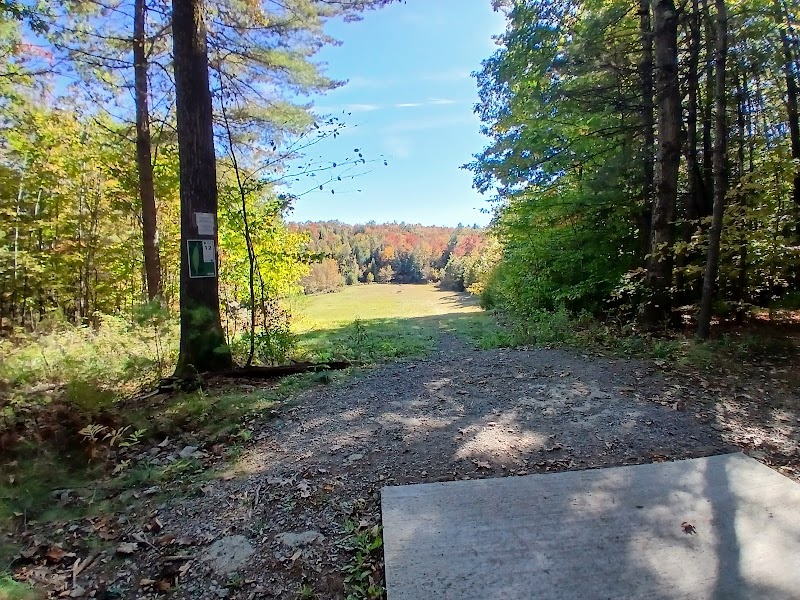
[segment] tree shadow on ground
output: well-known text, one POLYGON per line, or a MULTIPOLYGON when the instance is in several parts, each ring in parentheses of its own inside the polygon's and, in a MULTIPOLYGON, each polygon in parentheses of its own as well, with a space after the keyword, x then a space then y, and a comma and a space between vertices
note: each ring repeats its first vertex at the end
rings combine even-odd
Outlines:
POLYGON ((298 347, 302 358, 310 357, 315 360, 333 360, 344 359, 356 362, 375 362, 388 359, 420 357, 430 353, 438 346, 443 334, 455 334, 464 344, 482 348, 511 346, 513 338, 491 315, 481 312, 470 313, 450 312, 436 315, 422 317, 373 319, 365 320, 357 319, 350 323, 304 332, 298 335, 298 347))
MULTIPOLYGON (((458 351, 383 365, 356 379, 305 394, 300 402, 264 428, 265 443, 254 446, 238 481, 219 483, 219 493, 229 497, 240 486, 262 485, 268 491, 270 477, 304 479, 304 490, 332 490, 332 502, 375 497, 382 486, 496 478, 498 486, 510 476, 575 471, 576 477, 596 468, 664 462, 667 470, 669 461, 732 452, 727 426, 735 416, 722 403, 696 399, 644 361, 585 357, 569 351, 548 349, 498 350, 476 353, 466 347, 458 351)), ((741 481, 727 471, 699 469, 686 478, 674 473, 662 480, 636 470, 589 479, 576 478, 557 500, 524 496, 510 539, 497 545, 475 570, 474 578, 500 577, 503 565, 522 550, 534 552, 528 558, 556 574, 550 580, 558 595, 537 594, 542 598, 792 598, 797 587, 786 587, 797 571, 787 567, 784 579, 753 579, 759 551, 778 541, 778 556, 796 557, 800 534, 796 521, 776 512, 769 518, 769 506, 741 505, 740 497, 758 495, 763 489, 741 481), (570 570, 549 555, 570 550, 598 572, 570 570), (581 578, 599 577, 601 570, 616 584, 581 595, 576 587, 581 578), (602 539, 582 534, 582 524, 605 527, 602 539), (661 556, 658 542, 670 542, 680 561, 661 556), (760 532, 746 523, 756 514, 770 519, 760 532), (640 594, 626 593, 622 581, 638 582, 640 594), (699 577, 705 584, 701 591, 685 586, 699 577), (685 532, 684 521, 696 528, 696 533, 685 532), (713 488, 716 502, 706 502, 713 488)), ((447 518, 440 506, 415 515, 418 525, 403 548, 409 560, 427 544, 448 542, 442 532, 447 518)), ((506 574, 498 582, 498 598, 528 598, 537 584, 529 573, 506 574)), ((213 516, 213 527, 252 521, 252 511, 246 504, 213 516)), ((481 552, 489 542, 478 536, 469 547, 455 540, 440 553, 481 552)), ((292 519, 319 519, 320 509, 299 500, 292 519)), ((430 318, 396 320, 397 327, 427 329, 430 318)), ((501 495, 487 509, 500 511, 511 499, 501 495)), ((780 417, 796 423, 800 412, 786 408, 780 417)), ((478 521, 464 522, 477 532, 492 533, 478 521)), ((762 435, 782 421, 759 422, 762 435)), ((434 582, 449 577, 447 570, 429 574, 434 582)), ((437 315, 437 324, 465 315, 437 315)), ((437 590, 436 598, 464 597, 437 590)), ((292 489, 275 489, 276 494, 292 496, 292 489)), ((388 326, 380 320, 372 324, 379 330, 388 326)), ((454 502, 468 501, 456 493, 454 502)))

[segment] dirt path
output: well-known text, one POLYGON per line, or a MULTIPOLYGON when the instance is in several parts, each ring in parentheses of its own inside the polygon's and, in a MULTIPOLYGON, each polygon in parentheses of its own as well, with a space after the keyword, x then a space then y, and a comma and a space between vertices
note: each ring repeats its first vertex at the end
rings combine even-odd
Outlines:
MULTIPOLYGON (((344 567, 353 561, 353 552, 344 547, 346 523, 361 533, 380 523, 379 494, 384 485, 515 475, 679 459, 736 450, 731 441, 752 449, 759 458, 781 457, 790 476, 796 466, 797 412, 756 412, 744 391, 664 377, 657 366, 635 361, 585 356, 564 350, 540 349, 473 351, 456 338, 445 335, 439 351, 427 359, 386 364, 343 383, 317 387, 279 409, 274 420, 247 424, 255 431, 254 440, 238 464, 201 488, 198 497, 174 499, 146 516, 162 524, 140 544, 137 554, 121 565, 106 568, 102 588, 116 590, 125 598, 154 598, 160 581, 181 581, 170 593, 173 598, 344 598, 344 567), (208 557, 220 553, 216 564, 208 557), (732 403, 719 403, 723 395, 732 403)), ((380 583, 379 563, 373 576, 380 583)))

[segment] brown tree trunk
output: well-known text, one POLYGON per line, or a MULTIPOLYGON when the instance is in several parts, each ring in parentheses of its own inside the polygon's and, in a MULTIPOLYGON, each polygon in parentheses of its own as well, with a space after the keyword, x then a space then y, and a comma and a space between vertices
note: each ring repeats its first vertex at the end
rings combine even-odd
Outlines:
POLYGON ((715 92, 715 129, 713 170, 714 174, 714 203, 711 229, 709 235, 709 245, 700 310, 698 317, 697 336, 702 339, 706 339, 710 332, 712 305, 719 264, 720 242, 723 220, 727 187, 726 168, 727 136, 726 107, 726 66, 727 44, 727 12, 725 0, 716 0, 717 16, 717 31, 715 69, 716 73, 715 92))
POLYGON ((135 0, 133 49, 136 115, 136 148, 139 179, 139 191, 141 203, 144 263, 148 298, 152 300, 162 292, 161 281, 161 270, 157 234, 157 222, 151 150, 151 139, 149 122, 148 91, 148 64, 145 48, 146 0, 135 0))
POLYGON ((217 242, 217 217, 218 199, 216 181, 216 162, 213 133, 212 102, 209 85, 206 33, 203 0, 173 0, 173 43, 180 173, 181 225, 181 261, 180 294, 181 336, 176 376, 185 377, 199 372, 224 370, 231 367, 232 359, 221 326, 219 304, 217 242), (201 257, 193 256, 192 263, 195 276, 190 276, 189 240, 196 240, 212 244, 213 276, 197 276, 201 257), (212 216, 211 233, 205 234, 198 224, 198 213, 212 216))
POLYGON ((654 128, 653 69, 653 41, 651 23, 651 11, 650 0, 641 0, 639 6, 642 53, 639 71, 642 99, 642 127, 643 141, 642 164, 643 174, 642 197, 642 206, 640 218, 640 243, 642 256, 646 256, 649 250, 651 231, 652 211, 654 180, 654 128))
POLYGON ((690 27, 689 60, 687 80, 688 93, 686 150, 688 183, 688 197, 686 205, 686 218, 689 223, 685 230, 685 238, 687 242, 699 213, 703 200, 701 195, 703 191, 702 181, 698 166, 698 137, 697 133, 698 119, 698 72, 701 37, 700 32, 700 17, 698 0, 692 0, 692 12, 689 23, 690 27))
POLYGON ((713 24, 709 13, 707 0, 702 0, 701 4, 703 18, 705 22, 706 51, 705 60, 705 87, 703 113, 703 152, 702 173, 703 189, 702 202, 698 210, 698 216, 702 218, 711 214, 713 210, 713 154, 712 139, 714 92, 714 41, 715 37, 713 24))
POLYGON ((654 6, 654 38, 658 123, 658 143, 654 185, 655 191, 651 229, 650 253, 647 263, 647 283, 650 295, 643 308, 642 321, 647 328, 654 329, 668 320, 671 307, 670 289, 672 282, 672 268, 673 222, 677 197, 678 172, 680 163, 681 109, 678 75, 678 53, 677 48, 678 14, 673 0, 657 0, 654 6))
MULTIPOLYGON (((787 22, 788 19, 784 9, 776 2, 776 17, 779 21, 779 26, 781 30, 782 49, 784 57, 784 69, 787 93, 787 112, 790 140, 791 154, 793 159, 800 159, 800 120, 798 108, 798 84, 796 78, 787 22)), ((800 172, 796 172, 793 183, 793 199, 796 206, 800 207, 800 172)), ((800 223, 797 227, 797 237, 800 238, 800 223)))
POLYGON ((698 0, 692 0, 691 11, 688 21, 688 62, 686 80, 687 96, 685 153, 688 189, 683 203, 680 217, 682 221, 677 234, 683 243, 684 250, 675 257, 675 274, 676 300, 680 305, 696 303, 697 299, 692 285, 687 285, 687 279, 685 275, 685 267, 690 260, 688 248, 692 235, 696 228, 700 208, 704 201, 702 177, 698 164, 698 118, 699 58, 701 43, 699 5, 698 0))

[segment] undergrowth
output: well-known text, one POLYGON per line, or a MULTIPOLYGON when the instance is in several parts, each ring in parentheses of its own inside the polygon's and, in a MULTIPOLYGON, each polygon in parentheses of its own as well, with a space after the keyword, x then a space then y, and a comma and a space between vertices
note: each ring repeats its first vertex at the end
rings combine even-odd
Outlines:
POLYGON ((346 600, 379 600, 385 597, 385 590, 383 583, 381 562, 383 543, 380 526, 363 527, 354 521, 349 520, 345 522, 346 537, 342 545, 351 555, 350 559, 342 569, 346 600))
POLYGON ((628 357, 647 358, 680 366, 689 366, 702 369, 711 369, 724 364, 785 360, 796 353, 795 343, 788 334, 774 331, 738 329, 730 331, 719 331, 709 340, 698 340, 690 330, 665 331, 658 334, 643 333, 633 325, 598 320, 587 314, 574 315, 562 308, 553 312, 539 311, 511 326, 516 344, 547 345, 562 345, 588 350, 601 350, 628 357))

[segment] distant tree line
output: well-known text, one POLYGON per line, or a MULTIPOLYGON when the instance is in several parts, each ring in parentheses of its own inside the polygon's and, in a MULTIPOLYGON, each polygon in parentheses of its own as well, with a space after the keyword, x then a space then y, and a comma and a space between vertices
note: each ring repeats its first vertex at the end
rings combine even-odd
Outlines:
POLYGON ((484 230, 476 226, 443 227, 403 224, 377 224, 349 225, 335 221, 295 224, 290 226, 308 237, 306 253, 326 256, 322 261, 311 266, 311 272, 300 282, 307 294, 332 291, 343 286, 361 283, 410 283, 441 282, 446 288, 463 291, 478 281, 478 273, 486 261, 487 239, 484 230))

